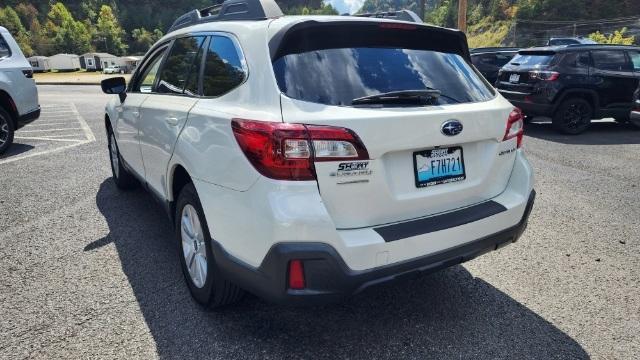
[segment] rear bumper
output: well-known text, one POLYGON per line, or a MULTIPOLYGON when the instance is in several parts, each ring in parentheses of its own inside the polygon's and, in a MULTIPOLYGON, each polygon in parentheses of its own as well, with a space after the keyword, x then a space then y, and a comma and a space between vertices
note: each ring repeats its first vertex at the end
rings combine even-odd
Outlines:
POLYGON ((17 123, 17 129, 19 129, 30 123, 34 121, 40 117, 41 109, 39 105, 37 109, 23 115, 18 118, 17 123))
POLYGON ((221 272, 230 280, 247 290, 267 300, 278 303, 294 305, 311 305, 338 301, 348 296, 355 294, 372 285, 403 278, 426 274, 470 260, 489 251, 496 250, 517 240, 526 228, 529 216, 535 200, 535 191, 531 191, 522 217, 516 225, 502 231, 438 252, 398 263, 367 270, 352 270, 333 247, 324 243, 280 243, 273 246, 269 251, 259 267, 255 268, 243 263, 226 252, 218 243, 214 242, 214 254, 221 272), (291 259, 303 259, 306 286, 304 290, 287 290, 287 268, 291 259))
POLYGON ((510 102, 515 106, 521 109, 526 115, 533 116, 552 116, 554 109, 553 104, 547 104, 536 102, 529 101, 525 101, 525 97, 530 97, 530 99, 535 98, 531 95, 533 94, 511 91, 503 89, 498 89, 499 92, 510 102))

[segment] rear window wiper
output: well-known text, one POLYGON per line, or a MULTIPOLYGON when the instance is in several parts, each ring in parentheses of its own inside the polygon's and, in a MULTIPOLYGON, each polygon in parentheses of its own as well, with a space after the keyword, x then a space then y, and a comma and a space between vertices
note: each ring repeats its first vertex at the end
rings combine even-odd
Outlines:
POLYGON ((395 91, 371 95, 354 99, 352 101, 351 105, 382 104, 405 104, 434 105, 436 101, 439 97, 443 97, 455 103, 461 103, 461 101, 448 95, 442 94, 440 90, 429 88, 428 89, 416 90, 409 90, 395 91))
POLYGON ((376 94, 366 96, 353 99, 350 104, 354 105, 379 104, 410 104, 431 105, 441 96, 441 92, 436 89, 426 89, 422 90, 411 90, 395 91, 376 94))

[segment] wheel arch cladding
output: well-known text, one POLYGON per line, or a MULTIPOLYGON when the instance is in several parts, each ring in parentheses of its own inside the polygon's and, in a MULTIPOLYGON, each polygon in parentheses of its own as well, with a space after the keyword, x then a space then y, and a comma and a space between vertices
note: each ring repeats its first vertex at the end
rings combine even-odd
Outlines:
POLYGON ((565 101, 572 98, 579 98, 587 101, 592 107, 592 111, 596 112, 599 108, 598 96, 596 92, 592 90, 586 89, 570 89, 563 92, 560 97, 559 101, 556 102, 555 109, 556 109, 565 101))
POLYGON ((170 177, 171 181, 171 187, 170 198, 171 206, 170 211, 173 216, 175 212, 175 206, 176 200, 179 194, 183 187, 192 182, 191 177, 187 171, 183 166, 178 164, 174 167, 170 177))
POLYGON ((17 123, 16 123, 19 116, 14 102, 10 95, 4 90, 0 90, 0 105, 12 118, 14 128, 16 127, 17 123))

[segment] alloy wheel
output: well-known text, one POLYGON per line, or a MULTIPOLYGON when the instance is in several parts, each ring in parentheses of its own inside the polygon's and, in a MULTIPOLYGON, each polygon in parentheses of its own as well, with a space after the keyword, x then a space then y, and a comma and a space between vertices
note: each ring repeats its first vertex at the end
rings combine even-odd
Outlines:
POLYGON ((188 204, 182 209, 181 223, 181 235, 183 255, 188 272, 193 283, 198 288, 203 288, 207 279, 207 255, 204 236, 199 218, 196 210, 192 205, 188 204))
POLYGON ((4 145, 7 141, 9 136, 9 125, 6 119, 5 118, 0 116, 0 146, 4 145))
POLYGON ((568 128, 573 129, 579 128, 589 121, 589 110, 586 105, 579 103, 569 105, 564 112, 563 119, 568 128))

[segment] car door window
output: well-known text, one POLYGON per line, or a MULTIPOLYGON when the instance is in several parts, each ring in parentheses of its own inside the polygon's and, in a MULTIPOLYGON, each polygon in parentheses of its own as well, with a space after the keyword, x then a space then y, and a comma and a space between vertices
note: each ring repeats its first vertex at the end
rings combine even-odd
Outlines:
POLYGON ((11 52, 10 48, 4 38, 0 35, 0 59, 2 59, 11 56, 11 52))
POLYGON ((176 39, 169 54, 161 72, 160 78, 157 88, 158 93, 182 94, 186 91, 193 95, 198 93, 197 76, 194 76, 195 80, 188 84, 190 73, 195 69, 199 69, 197 60, 200 55, 201 48, 205 38, 204 36, 198 36, 194 37, 187 37, 176 39))
POLYGON ((157 51, 152 57, 150 61, 146 64, 137 80, 138 81, 133 88, 133 92, 151 93, 156 80, 159 68, 163 58, 164 53, 166 52, 166 48, 157 51))
POLYGON ((242 83, 246 76, 246 72, 241 55, 234 43, 230 38, 223 36, 212 36, 206 55, 203 77, 203 92, 204 96, 214 97, 222 95, 228 92, 242 83))
POLYGON ((627 60, 627 58, 624 51, 608 50, 604 50, 602 51, 593 51, 592 56, 594 64, 594 67, 600 70, 613 71, 631 71, 631 67, 627 60))
POLYGON ((562 65, 573 68, 583 68, 586 70, 590 63, 590 58, 588 52, 569 52, 565 53, 562 59, 562 65))
POLYGON ((629 51, 628 53, 630 57, 632 63, 633 69, 636 72, 640 72, 640 51, 629 51))

